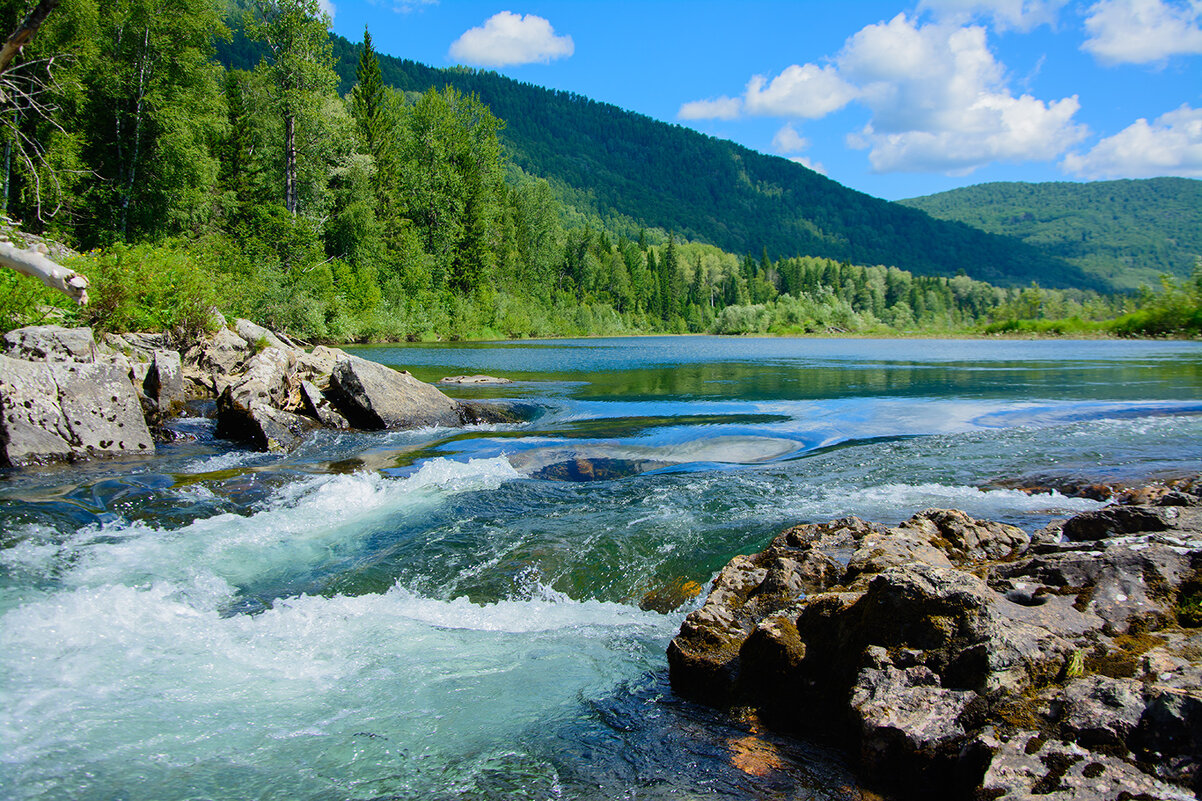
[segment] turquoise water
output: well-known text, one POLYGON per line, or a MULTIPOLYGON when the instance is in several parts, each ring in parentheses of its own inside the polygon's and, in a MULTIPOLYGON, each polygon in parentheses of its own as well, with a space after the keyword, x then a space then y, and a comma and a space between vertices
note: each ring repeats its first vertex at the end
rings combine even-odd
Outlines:
POLYGON ((1032 529, 1098 503, 992 487, 1019 476, 1138 479, 1202 470, 1202 344, 1166 342, 999 342, 727 339, 691 337, 356 348, 358 355, 409 369, 422 380, 480 371, 515 379, 511 385, 447 390, 458 397, 519 403, 529 420, 519 425, 381 433, 320 433, 288 457, 249 453, 214 439, 207 419, 181 419, 175 427, 194 438, 164 447, 152 458, 0 473, 0 798, 59 799, 733 798, 854 798, 854 781, 823 746, 778 740, 674 698, 667 684, 664 649, 692 602, 672 588, 706 583, 733 554, 759 549, 783 525, 853 514, 892 523, 930 506, 951 506, 1032 529))

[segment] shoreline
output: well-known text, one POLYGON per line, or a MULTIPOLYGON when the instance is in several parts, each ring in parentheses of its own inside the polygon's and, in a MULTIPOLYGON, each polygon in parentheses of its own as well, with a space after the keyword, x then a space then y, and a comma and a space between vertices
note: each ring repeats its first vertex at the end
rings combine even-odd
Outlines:
POLYGON ((893 528, 852 518, 789 527, 757 554, 735 557, 719 573, 703 606, 689 614, 667 650, 671 682, 677 694, 791 735, 840 747, 870 787, 906 798, 1021 799, 1048 794, 1062 801, 1193 798, 1202 782, 1202 476, 1127 488, 1114 503, 1027 534, 1017 527, 975 519, 955 510, 928 509, 893 528))

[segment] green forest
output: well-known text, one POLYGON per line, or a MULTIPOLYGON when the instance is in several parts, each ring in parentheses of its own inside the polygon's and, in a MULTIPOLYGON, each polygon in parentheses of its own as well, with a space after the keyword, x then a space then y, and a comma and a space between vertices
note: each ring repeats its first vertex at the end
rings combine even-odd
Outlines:
MULTIPOLYGON (((332 36, 315 0, 260 0, 232 12, 209 0, 43 0, 54 6, 31 42, 2 73, 3 205, 21 235, 44 237, 80 251, 71 264, 92 281, 92 303, 79 310, 23 276, 0 270, 0 328, 54 319, 89 324, 101 330, 196 330, 208 324, 211 306, 312 341, 479 339, 648 332, 777 333, 869 333, 979 331, 986 333, 1173 333, 1198 329, 1202 274, 1166 282, 1162 292, 1117 296, 1073 266, 1023 243, 852 192, 802 167, 594 102, 469 70, 438 71, 377 54, 367 30, 360 46, 332 36)), ((32 4, 2 0, 0 24, 15 30, 32 4)))
POLYGON ((1058 256, 1116 288, 1134 289, 1143 284, 1156 284, 1163 273, 1178 278, 1188 278, 1202 253, 1202 181, 1180 178, 1158 178, 1080 183, 989 183, 899 202, 941 219, 958 221, 992 233, 1016 238, 1058 256))

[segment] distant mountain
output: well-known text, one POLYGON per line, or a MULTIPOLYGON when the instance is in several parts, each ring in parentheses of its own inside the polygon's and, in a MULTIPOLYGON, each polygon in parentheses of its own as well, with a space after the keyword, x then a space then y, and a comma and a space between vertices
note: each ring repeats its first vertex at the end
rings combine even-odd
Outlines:
POLYGON ((1155 286, 1159 275, 1166 273, 1179 277, 1188 276, 1202 253, 1202 181, 1179 178, 1160 178, 1086 183, 989 183, 899 202, 941 219, 964 223, 985 231, 1018 239, 1073 264, 1113 286, 1131 288, 1143 283, 1155 286))
MULTIPOLYGON (((1108 284, 1033 246, 958 223, 937 220, 920 211, 856 192, 787 159, 764 155, 738 145, 573 94, 525 84, 492 72, 460 68, 437 69, 408 60, 380 55, 384 80, 401 91, 416 92, 446 85, 478 96, 507 124, 501 135, 513 164, 529 174, 547 179, 571 206, 606 220, 620 218, 742 254, 759 255, 765 247, 772 258, 811 255, 859 264, 895 266, 922 275, 953 275, 961 271, 975 278, 1002 285, 1023 285, 1034 280, 1045 286, 1108 289, 1108 284)), ((231 41, 218 43, 219 58, 227 67, 252 69, 262 50, 236 30, 231 41)), ((360 47, 339 36, 331 37, 344 93, 353 85, 360 47)))

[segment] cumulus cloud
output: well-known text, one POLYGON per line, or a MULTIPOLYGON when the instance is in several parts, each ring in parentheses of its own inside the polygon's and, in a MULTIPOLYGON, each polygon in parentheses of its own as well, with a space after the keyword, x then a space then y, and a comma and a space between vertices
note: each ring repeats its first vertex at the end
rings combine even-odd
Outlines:
POLYGON ((739 118, 742 108, 742 99, 723 96, 715 99, 693 101, 682 104, 678 112, 678 118, 685 120, 716 119, 730 120, 739 118))
MULTIPOLYGON (((985 27, 941 22, 922 24, 903 13, 888 21, 866 26, 848 39, 828 65, 792 65, 773 78, 756 74, 747 84, 742 100, 726 97, 686 104, 681 109, 680 118, 694 119, 719 116, 730 120, 744 113, 796 119, 817 119, 855 102, 871 111, 870 122, 847 139, 849 146, 868 150, 875 171, 936 171, 964 173, 996 161, 1048 161, 1059 157, 1089 134, 1087 128, 1073 120, 1080 107, 1077 96, 1045 101, 1028 94, 1017 95, 1009 89, 1006 70, 989 49, 985 27)), ((1000 13, 1007 10, 1017 20, 1032 20, 1037 11, 1048 12, 1063 5, 1063 0, 1015 3, 960 0, 927 0, 947 7, 974 8, 988 6, 1000 13)), ((783 153, 782 143, 799 134, 788 126, 778 132, 772 147, 783 153)))
POLYGON ((573 55, 575 44, 569 35, 556 35, 550 21, 532 14, 522 15, 503 10, 487 20, 483 26, 471 28, 459 37, 450 47, 450 56, 464 63, 492 67, 539 62, 548 63, 552 60, 573 55))
POLYGON ((1202 178, 1202 110, 1184 104, 1175 110, 1164 114, 1150 124, 1144 117, 1117 134, 1102 140, 1085 154, 1068 154, 1061 166, 1067 171, 1089 179, 1112 178, 1141 178, 1163 176, 1202 178))
POLYGON ((869 148, 871 164, 876 171, 947 171, 964 173, 994 161, 1048 160, 1056 157, 1087 135, 1085 127, 1072 122, 1080 104, 1075 96, 1048 103, 1028 95, 1014 96, 1005 85, 1005 71, 988 49, 984 29, 978 26, 918 25, 902 14, 887 22, 868 26, 849 39, 837 61, 842 75, 860 86, 860 101, 872 111, 872 121, 848 141, 854 147, 869 148))
POLYGON ((331 20, 334 18, 336 11, 336 7, 331 0, 318 0, 318 6, 321 11, 329 16, 331 20))
POLYGON ((793 156, 788 159, 822 175, 827 175, 826 167, 821 163, 813 161, 809 158, 804 156, 793 156))
POLYGON ((771 143, 775 151, 782 154, 799 153, 807 149, 810 143, 805 137, 801 136, 790 122, 777 131, 771 143))
POLYGON ((800 154, 809 148, 810 142, 796 130, 792 123, 787 123, 774 135, 772 146, 775 151, 792 161, 822 174, 826 174, 825 167, 820 163, 813 161, 808 157, 800 154))
POLYGON ((960 23, 980 18, 990 19, 998 30, 1012 30, 1027 32, 1042 25, 1055 25, 1061 10, 1069 0, 921 0, 918 9, 928 11, 943 20, 960 23))
POLYGON ((1173 55, 1202 53, 1202 3, 1190 0, 1184 3, 1165 2, 1161 0, 1101 0, 1089 8, 1085 22, 1089 37, 1081 47, 1100 62, 1108 65, 1161 62, 1173 55))
POLYGON ((781 74, 770 80, 764 75, 754 75, 745 88, 745 106, 748 113, 771 116, 787 116, 814 119, 823 117, 843 107, 856 97, 856 88, 843 80, 833 66, 820 67, 813 64, 788 66, 781 74))

